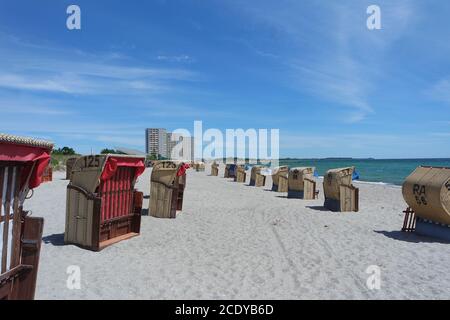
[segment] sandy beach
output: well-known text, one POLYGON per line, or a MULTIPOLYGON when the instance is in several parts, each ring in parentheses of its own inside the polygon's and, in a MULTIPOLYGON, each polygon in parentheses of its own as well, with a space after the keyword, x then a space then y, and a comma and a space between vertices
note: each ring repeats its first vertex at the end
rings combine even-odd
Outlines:
MULTIPOLYGON (((360 213, 334 213, 323 209, 323 191, 319 182, 320 195, 318 200, 308 201, 286 198, 286 194, 269 191, 271 184, 270 177, 263 188, 248 187, 249 173, 246 184, 239 184, 223 178, 223 165, 217 177, 210 177, 208 165, 205 173, 188 170, 183 212, 172 220, 158 219, 148 216, 144 210, 140 236, 118 243, 99 252, 93 252, 71 245, 64 245, 63 237, 65 222, 66 186, 65 173, 55 172, 52 182, 41 185, 35 192, 33 197, 25 202, 25 209, 33 211, 33 215, 45 217, 44 235, 37 284, 36 299, 423 299, 448 299, 450 295, 450 274, 446 268, 450 263, 450 246, 432 239, 400 232, 405 206, 400 187, 354 182, 360 189, 360 213), (368 277, 366 270, 371 264, 381 267, 381 290, 369 290, 365 283, 368 277), (67 288, 67 268, 72 265, 79 266, 81 271, 81 290, 67 288)), ((144 192, 144 208, 148 208, 151 169, 147 169, 137 182, 137 189, 144 192)))

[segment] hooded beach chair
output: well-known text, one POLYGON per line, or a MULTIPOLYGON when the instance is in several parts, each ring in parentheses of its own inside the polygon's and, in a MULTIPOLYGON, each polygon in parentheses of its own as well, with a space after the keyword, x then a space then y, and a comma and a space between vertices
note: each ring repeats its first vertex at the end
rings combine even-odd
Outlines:
POLYGON ((242 164, 243 165, 237 165, 236 168, 236 173, 234 179, 235 182, 241 183, 245 183, 246 179, 246 166, 242 164))
POLYGON ((71 178, 71 172, 74 165, 76 161, 79 157, 71 157, 66 160, 66 180, 70 180, 71 178))
POLYGON ((194 170, 197 172, 204 172, 205 170, 205 163, 200 161, 199 162, 195 162, 194 165, 194 170))
POLYGON ((50 162, 46 167, 43 174, 42 179, 42 183, 51 182, 53 179, 53 169, 50 162))
POLYGON ((153 167, 151 178, 150 200, 149 209, 149 214, 154 217, 161 218, 176 218, 177 211, 181 211, 184 198, 184 191, 186 184, 186 171, 189 167, 189 165, 180 161, 162 161, 153 167))
POLYGON ((352 185, 352 180, 354 171, 354 167, 332 169, 327 171, 324 177, 323 185, 325 198, 324 207, 332 211, 350 212, 352 211, 357 212, 359 209, 359 189, 352 185))
POLYGON ((272 191, 283 192, 288 192, 288 170, 289 172, 288 166, 282 166, 274 168, 272 175, 272 183, 273 181, 272 187, 272 191))
POLYGON ((53 144, 45 141, 8 135, 0 134, 0 300, 7 300, 11 299, 28 300, 34 298, 41 245, 44 219, 36 217, 30 217, 23 207, 25 199, 29 196, 29 191, 37 187, 41 184, 44 171, 50 161, 50 156, 53 144))
POLYGON ((67 188, 66 223, 64 239, 66 244, 74 244, 87 249, 95 251, 101 250, 107 246, 140 234, 140 229, 143 194, 134 189, 136 179, 145 171, 145 158, 140 156, 108 154, 106 155, 92 155, 80 157, 73 166, 70 183, 67 188))
POLYGON ((315 167, 298 167, 290 169, 288 179, 288 198, 297 198, 301 199, 310 200, 315 199, 316 187, 316 183, 314 179, 314 175, 315 167))
POLYGON ((405 180, 402 187, 402 193, 405 201, 409 207, 405 210, 405 217, 403 231, 416 231, 418 234, 440 238, 450 242, 450 168, 442 167, 436 167, 422 166, 415 169, 405 180))
POLYGON ((224 175, 224 178, 234 178, 236 174, 236 164, 226 164, 224 175))
POLYGON ((215 160, 211 165, 211 176, 218 176, 219 172, 219 165, 215 160))
POLYGON ((264 166, 253 166, 251 170, 250 182, 249 185, 252 186, 261 187, 265 185, 266 176, 261 174, 261 170, 265 168, 264 166))

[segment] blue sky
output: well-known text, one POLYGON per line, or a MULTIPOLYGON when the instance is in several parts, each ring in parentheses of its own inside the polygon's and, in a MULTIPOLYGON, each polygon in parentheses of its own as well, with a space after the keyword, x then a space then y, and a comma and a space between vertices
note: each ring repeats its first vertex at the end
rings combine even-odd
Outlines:
POLYGON ((254 0, 162 1, 74 0, 0 1, 0 132, 28 135, 51 139, 59 146, 68 145, 83 153, 108 147, 123 146, 144 150, 144 127, 186 128, 192 130, 194 120, 203 120, 203 128, 280 128, 280 156, 301 157, 326 157, 341 156, 386 158, 429 157, 450 157, 450 2, 443 0, 407 0, 385 1, 344 0, 276 1, 254 0), (82 30, 70 31, 66 28, 66 9, 72 3, 81 7, 82 30), (382 30, 369 31, 366 26, 366 9, 372 3, 381 7, 382 30))

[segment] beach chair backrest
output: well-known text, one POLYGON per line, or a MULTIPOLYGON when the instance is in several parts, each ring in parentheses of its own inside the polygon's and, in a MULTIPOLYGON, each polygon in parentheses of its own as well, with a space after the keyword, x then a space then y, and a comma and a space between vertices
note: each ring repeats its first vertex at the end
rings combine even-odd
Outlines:
POLYGON ((405 180, 402 187, 402 193, 405 201, 411 209, 415 211, 416 216, 439 223, 450 225, 450 168, 440 167, 430 167, 422 166, 415 169, 405 180))

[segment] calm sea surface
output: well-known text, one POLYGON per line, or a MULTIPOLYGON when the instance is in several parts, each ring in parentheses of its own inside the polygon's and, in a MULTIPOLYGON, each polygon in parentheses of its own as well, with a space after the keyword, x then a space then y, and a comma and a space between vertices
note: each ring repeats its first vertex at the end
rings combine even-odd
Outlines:
POLYGON ((359 174, 361 181, 380 182, 398 185, 402 184, 404 180, 416 167, 421 166, 450 167, 450 159, 363 159, 313 159, 309 160, 297 159, 290 159, 288 160, 280 160, 280 165, 286 165, 290 167, 309 166, 314 166, 320 176, 323 176, 328 169, 351 166, 355 166, 356 170, 359 174))

